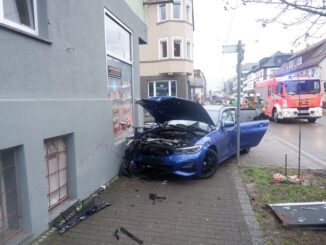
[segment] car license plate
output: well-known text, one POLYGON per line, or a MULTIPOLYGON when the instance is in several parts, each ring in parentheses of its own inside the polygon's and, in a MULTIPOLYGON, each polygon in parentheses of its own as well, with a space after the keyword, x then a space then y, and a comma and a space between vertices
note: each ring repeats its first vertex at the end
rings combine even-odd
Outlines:
POLYGON ((309 114, 309 110, 299 110, 299 113, 302 114, 309 114))

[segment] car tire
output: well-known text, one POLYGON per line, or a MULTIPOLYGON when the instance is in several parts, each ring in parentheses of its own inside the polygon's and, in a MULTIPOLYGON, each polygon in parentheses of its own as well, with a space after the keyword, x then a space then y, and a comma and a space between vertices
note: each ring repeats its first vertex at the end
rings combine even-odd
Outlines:
POLYGON ((250 147, 248 148, 242 149, 241 152, 243 154, 248 154, 250 152, 251 148, 250 147))
POLYGON ((202 165, 200 172, 197 177, 199 179, 205 179, 209 178, 213 176, 217 170, 218 166, 218 156, 216 151, 210 148, 207 149, 202 165))
POLYGON ((309 123, 315 123, 317 119, 315 118, 311 118, 307 119, 309 123))

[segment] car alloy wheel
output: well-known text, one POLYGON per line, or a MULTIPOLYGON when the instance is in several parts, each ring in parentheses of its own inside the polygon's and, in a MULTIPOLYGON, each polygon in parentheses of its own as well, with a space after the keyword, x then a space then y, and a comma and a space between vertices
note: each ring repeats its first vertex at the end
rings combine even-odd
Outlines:
POLYGON ((214 175, 217 169, 218 165, 218 157, 217 152, 210 148, 207 151, 203 161, 201 171, 199 175, 198 176, 199 179, 202 179, 209 178, 214 175))

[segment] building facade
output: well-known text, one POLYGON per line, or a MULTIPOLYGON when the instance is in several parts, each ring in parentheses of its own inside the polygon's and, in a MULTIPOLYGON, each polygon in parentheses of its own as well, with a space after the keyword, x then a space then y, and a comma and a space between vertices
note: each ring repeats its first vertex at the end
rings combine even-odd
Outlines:
POLYGON ((245 94, 249 94, 254 93, 255 86, 257 82, 263 81, 267 79, 272 78, 278 70, 288 59, 291 55, 292 54, 284 53, 278 51, 270 57, 266 57, 262 59, 254 66, 252 68, 249 72, 247 72, 246 76, 243 82, 243 91, 245 94))
POLYGON ((21 1, 7 0, 0 2, 0 116, 0 235, 1 243, 17 243, 30 241, 49 228, 49 223, 56 217, 79 199, 83 199, 112 178, 117 175, 124 146, 124 138, 127 133, 126 129, 119 125, 120 120, 137 123, 139 113, 134 106, 134 98, 140 97, 139 60, 139 44, 147 42, 147 28, 144 22, 143 0, 134 1, 98 0, 93 2, 82 0, 63 1, 55 0, 31 0, 21 1))
POLYGON ((193 5, 192 0, 174 0, 174 3, 160 3, 148 5, 148 44, 144 45, 140 47, 140 60, 141 88, 141 97, 146 98, 156 96, 174 96, 187 99, 189 98, 189 78, 193 76, 193 32, 194 28, 193 21, 193 5))

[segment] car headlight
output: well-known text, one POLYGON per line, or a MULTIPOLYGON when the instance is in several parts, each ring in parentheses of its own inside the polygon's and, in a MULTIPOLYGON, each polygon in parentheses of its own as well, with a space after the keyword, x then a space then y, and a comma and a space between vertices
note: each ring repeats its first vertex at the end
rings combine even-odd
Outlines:
POLYGON ((202 145, 197 145, 190 147, 178 148, 174 150, 174 153, 177 154, 191 154, 199 152, 202 148, 202 145))

